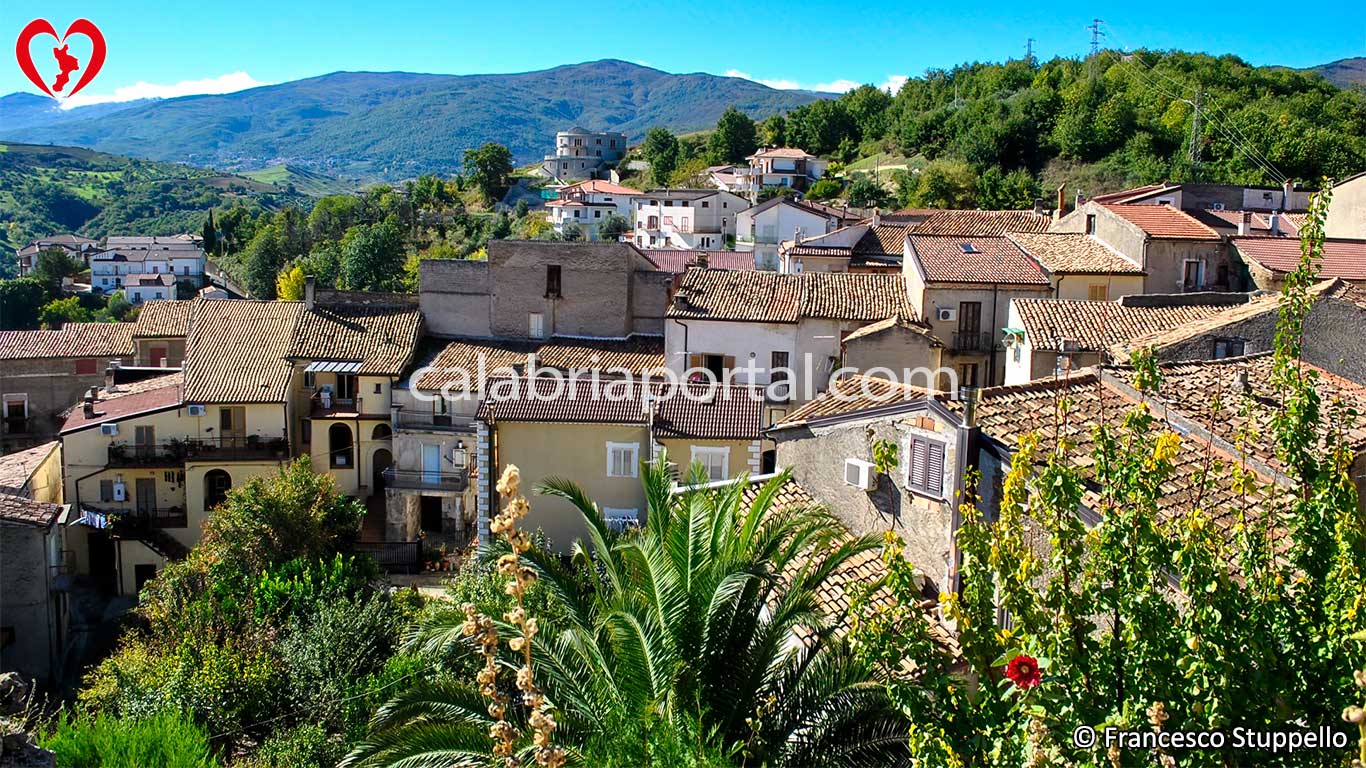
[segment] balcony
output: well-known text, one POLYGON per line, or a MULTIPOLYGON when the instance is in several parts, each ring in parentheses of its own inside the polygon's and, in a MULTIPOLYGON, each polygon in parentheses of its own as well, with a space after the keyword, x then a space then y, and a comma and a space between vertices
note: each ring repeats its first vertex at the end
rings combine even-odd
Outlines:
POLYGON ((391 467, 384 470, 384 478, 387 487, 397 489, 463 492, 468 486, 468 471, 464 469, 446 470, 433 472, 400 470, 391 467))
POLYGON ((187 528, 188 524, 186 509, 180 506, 162 507, 143 507, 137 508, 83 507, 87 510, 103 515, 108 519, 110 526, 123 531, 133 531, 139 529, 187 528))
POLYGON ((473 417, 415 411, 408 411, 400 409, 395 412, 392 425, 396 430, 403 429, 425 431, 456 432, 471 434, 475 432, 475 421, 473 417))
POLYGON ((0 420, 0 425, 3 429, 3 433, 7 435, 24 435, 28 434, 30 427, 28 417, 6 417, 0 420))
POLYGON ((978 352, 983 353, 993 351, 994 345, 992 334, 974 331, 958 331, 953 333, 952 340, 952 352, 978 352))
POLYGON ((321 390, 311 397, 309 418, 316 419, 341 418, 387 418, 389 413, 389 404, 387 397, 360 397, 350 398, 324 397, 321 390))
POLYGON ((114 468, 158 467, 179 466, 188 461, 254 461, 258 460, 281 461, 288 459, 289 445, 283 437, 274 438, 257 435, 212 437, 211 438, 175 439, 150 443, 114 443, 107 448, 107 466, 114 468))

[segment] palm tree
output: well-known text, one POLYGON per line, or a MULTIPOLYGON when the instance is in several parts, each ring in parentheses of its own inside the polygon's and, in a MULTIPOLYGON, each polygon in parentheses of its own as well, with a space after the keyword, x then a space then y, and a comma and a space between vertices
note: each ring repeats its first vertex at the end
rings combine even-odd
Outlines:
MULTIPOLYGON (((569 500, 584 518, 588 540, 576 542, 569 565, 538 549, 526 556, 563 609, 563 618, 544 630, 534 647, 536 681, 553 705, 560 727, 554 737, 576 763, 598 765, 678 764, 634 740, 665 732, 675 743, 704 742, 701 750, 724 758, 718 764, 781 766, 868 766, 901 764, 905 758, 906 723, 868 668, 853 657, 836 630, 846 617, 826 615, 817 599, 820 588, 843 564, 877 545, 876 539, 852 537, 826 510, 777 505, 774 498, 789 478, 785 473, 768 481, 746 503, 747 478, 725 487, 671 492, 671 478, 662 460, 643 471, 648 516, 644 528, 618 535, 608 528, 598 508, 576 484, 562 478, 547 479, 538 491, 569 500)), ((346 766, 469 766, 490 764, 487 706, 465 681, 439 680, 411 687, 375 713, 370 736, 347 758, 346 766)), ((420 629, 410 642, 432 652, 463 643, 457 621, 449 621, 420 629)))

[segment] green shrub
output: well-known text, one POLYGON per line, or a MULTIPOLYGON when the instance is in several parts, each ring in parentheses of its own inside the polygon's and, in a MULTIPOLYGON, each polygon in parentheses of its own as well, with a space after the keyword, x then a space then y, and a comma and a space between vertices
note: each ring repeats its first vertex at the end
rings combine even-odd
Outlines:
POLYGON ((837 197, 843 192, 843 188, 839 182, 833 179, 827 178, 822 178, 811 184, 805 195, 806 199, 817 201, 822 201, 832 199, 837 197))
POLYGON ((123 719, 107 715, 62 717, 41 745, 56 755, 56 765, 60 768, 209 768, 220 765, 210 750, 208 735, 188 718, 172 711, 163 711, 145 718, 123 719))
POLYGON ((303 723, 294 728, 271 735, 262 744, 256 754, 241 764, 238 768, 334 768, 346 754, 346 748, 344 743, 315 723, 303 723))

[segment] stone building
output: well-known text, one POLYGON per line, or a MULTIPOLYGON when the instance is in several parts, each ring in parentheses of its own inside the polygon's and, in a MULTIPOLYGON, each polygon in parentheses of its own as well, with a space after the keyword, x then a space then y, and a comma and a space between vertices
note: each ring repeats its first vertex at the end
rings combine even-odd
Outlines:
POLYGON ((37 444, 53 438, 61 422, 62 412, 79 401, 90 387, 104 384, 107 368, 112 364, 126 365, 132 362, 133 343, 131 337, 134 325, 130 323, 68 323, 59 330, 0 331, 0 453, 37 444))

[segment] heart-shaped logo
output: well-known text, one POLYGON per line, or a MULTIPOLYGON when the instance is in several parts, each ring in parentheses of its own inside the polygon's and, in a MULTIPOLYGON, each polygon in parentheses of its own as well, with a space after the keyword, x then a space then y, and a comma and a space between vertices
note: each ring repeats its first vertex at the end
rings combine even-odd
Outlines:
POLYGON ((46 94, 57 99, 74 95, 89 83, 99 72, 105 60, 106 46, 103 35, 93 23, 83 18, 75 21, 68 27, 64 36, 58 37, 52 25, 46 19, 34 19, 22 30, 16 44, 16 56, 21 70, 27 78, 46 94), (58 44, 52 50, 56 64, 57 72, 50 87, 43 79, 33 61, 30 50, 30 43, 34 37, 43 34, 51 36, 58 44), (84 35, 92 42, 92 49, 89 59, 83 68, 75 56, 69 53, 67 41, 73 35, 84 35), (73 88, 66 89, 71 75, 78 70, 82 73, 73 88))

